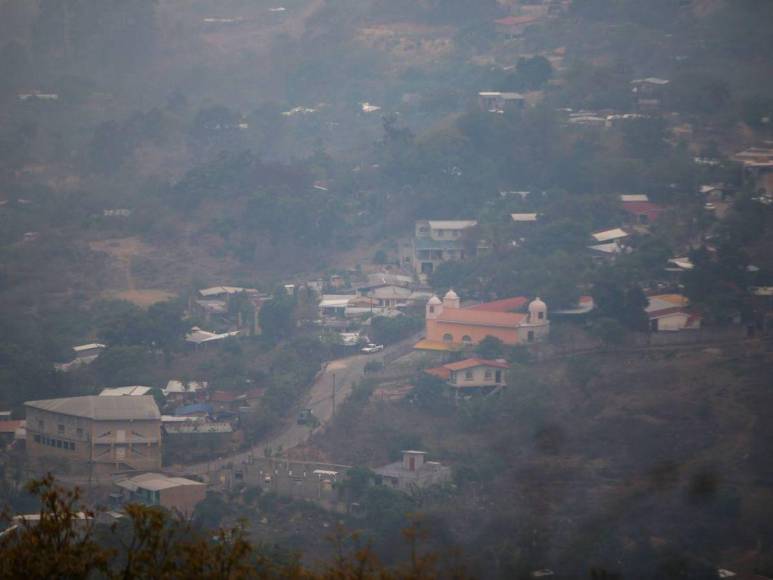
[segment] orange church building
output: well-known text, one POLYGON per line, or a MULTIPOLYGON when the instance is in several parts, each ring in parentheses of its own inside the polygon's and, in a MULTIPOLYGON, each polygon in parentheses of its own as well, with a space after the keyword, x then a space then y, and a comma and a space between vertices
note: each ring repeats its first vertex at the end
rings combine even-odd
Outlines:
POLYGON ((451 289, 442 300, 434 295, 427 303, 425 316, 426 336, 415 348, 426 350, 453 350, 467 346, 477 345, 487 336, 494 336, 507 345, 515 345, 536 342, 544 339, 548 335, 550 326, 546 304, 538 298, 529 303, 527 312, 511 312, 526 305, 528 300, 522 297, 507 299, 466 308, 461 308, 459 296, 451 289))

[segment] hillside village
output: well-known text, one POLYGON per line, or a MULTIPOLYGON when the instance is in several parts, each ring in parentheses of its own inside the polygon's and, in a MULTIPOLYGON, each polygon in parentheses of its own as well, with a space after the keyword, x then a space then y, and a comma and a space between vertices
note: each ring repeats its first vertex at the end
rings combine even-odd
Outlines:
MULTIPOLYGON (((627 578, 773 578, 773 495, 767 414, 773 354, 773 95, 765 21, 773 12, 755 2, 628 2, 564 1, 346 2, 289 1, 282 7, 256 2, 137 2, 127 20, 99 13, 114 31, 79 35, 60 28, 54 7, 0 2, 9 39, 0 52, 0 192, 0 414, 2 498, 15 515, 38 511, 23 483, 50 472, 65 486, 78 487, 116 523, 129 503, 161 506, 204 528, 247 521, 252 540, 302 552, 306 563, 332 556, 324 538, 338 524, 361 532, 384 563, 397 564, 409 555, 399 536, 414 515, 426 525, 428 548, 445 555, 461 549, 473 576, 499 578, 578 577, 578 570, 598 569, 627 578), (149 86, 147 90, 110 72, 115 66, 149 86)), ((92 16, 73 3, 68 18, 91 23, 92 16)))

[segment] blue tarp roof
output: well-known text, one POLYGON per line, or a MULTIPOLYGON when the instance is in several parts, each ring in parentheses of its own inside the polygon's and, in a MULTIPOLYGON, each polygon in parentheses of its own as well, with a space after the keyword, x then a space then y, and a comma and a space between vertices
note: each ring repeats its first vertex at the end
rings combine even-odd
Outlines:
POLYGON ((198 404, 194 404, 186 405, 179 407, 175 410, 175 416, 181 416, 199 413, 204 413, 211 414, 213 410, 212 406, 203 402, 198 404))

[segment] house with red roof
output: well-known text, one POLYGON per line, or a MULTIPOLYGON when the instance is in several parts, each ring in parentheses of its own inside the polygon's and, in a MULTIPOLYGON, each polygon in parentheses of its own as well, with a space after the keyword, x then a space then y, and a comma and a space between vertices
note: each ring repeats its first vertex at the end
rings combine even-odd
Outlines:
POLYGON ((648 196, 644 194, 638 195, 620 195, 623 210, 631 216, 635 224, 644 225, 648 225, 656 221, 664 211, 664 208, 654 203, 650 202, 648 196))
POLYGON ((538 22, 540 18, 536 15, 529 14, 525 15, 513 15, 498 19, 494 21, 496 31, 511 38, 516 38, 522 35, 528 27, 538 22))
POLYGON ((441 300, 435 295, 427 302, 425 314, 426 337, 414 347, 423 350, 448 351, 460 350, 478 344, 488 336, 497 338, 507 345, 515 345, 536 342, 547 337, 550 325, 547 313, 547 305, 538 298, 530 302, 526 312, 512 312, 526 304, 527 299, 519 297, 482 304, 462 309, 459 296, 451 289, 441 300))
POLYGON ((489 394, 506 386, 506 372, 510 368, 508 363, 502 359, 490 360, 475 358, 471 358, 425 370, 426 373, 445 381, 448 385, 455 399, 463 398, 468 396, 489 394))

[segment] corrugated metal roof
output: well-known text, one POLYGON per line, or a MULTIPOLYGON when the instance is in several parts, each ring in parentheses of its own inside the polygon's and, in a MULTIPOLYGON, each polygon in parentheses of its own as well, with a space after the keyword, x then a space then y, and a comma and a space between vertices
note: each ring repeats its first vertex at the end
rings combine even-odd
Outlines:
POLYGON ((592 234, 592 236, 596 241, 601 242, 605 242, 623 238, 627 237, 630 235, 621 228, 616 228, 612 229, 598 232, 592 234))
POLYGON ((623 202, 648 202, 649 200, 648 195, 644 194, 622 194, 619 199, 623 202))
POLYGON ((158 473, 148 473, 115 482, 117 486, 133 491, 140 489, 155 491, 185 486, 204 486, 204 483, 181 477, 171 477, 158 473))
POLYGON ((538 213, 512 213, 511 216, 512 221, 517 222, 536 222, 538 218, 538 213))
POLYGON ((429 220, 428 222, 431 229, 454 230, 465 229, 477 225, 477 220, 429 220))
POLYGON ((125 386, 127 387, 107 388, 103 389, 98 396, 142 396, 148 394, 152 387, 142 386, 125 386))
POLYGON ((49 412, 88 418, 95 420, 149 420, 160 419, 160 413, 153 396, 112 397, 88 396, 74 397, 25 402, 25 406, 49 412))

